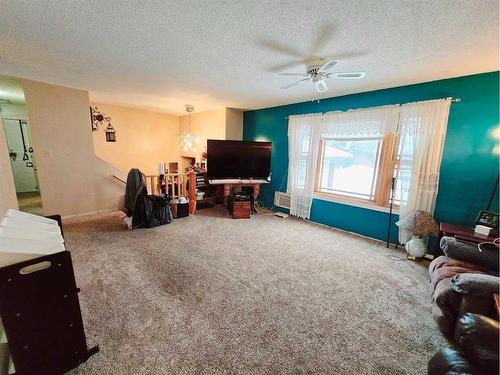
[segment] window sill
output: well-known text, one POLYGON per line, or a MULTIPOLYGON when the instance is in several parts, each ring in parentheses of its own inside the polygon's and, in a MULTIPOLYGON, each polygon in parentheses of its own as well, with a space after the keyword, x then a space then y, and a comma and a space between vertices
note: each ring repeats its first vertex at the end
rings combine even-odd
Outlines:
MULTIPOLYGON (((374 204, 367 202, 363 202, 359 200, 352 199, 335 196, 331 194, 327 194, 316 192, 313 194, 313 198, 325 201, 337 203, 345 205, 367 209, 382 212, 389 213, 390 210, 389 207, 378 206, 374 204)), ((399 214, 399 206, 393 206, 392 214, 399 214)))

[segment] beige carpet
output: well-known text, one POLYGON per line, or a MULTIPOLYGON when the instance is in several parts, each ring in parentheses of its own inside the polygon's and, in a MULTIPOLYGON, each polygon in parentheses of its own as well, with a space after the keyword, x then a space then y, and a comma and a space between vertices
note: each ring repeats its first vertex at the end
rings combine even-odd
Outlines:
POLYGON ((102 350, 74 373, 85 374, 173 374, 192 373, 215 374, 227 373, 286 374, 322 373, 335 374, 425 374, 427 362, 433 352, 445 344, 432 318, 426 263, 390 260, 387 255, 404 253, 387 250, 383 244, 299 220, 254 215, 250 220, 232 220, 221 210, 204 210, 198 215, 176 220, 172 224, 152 229, 127 231, 122 229, 119 212, 65 222, 67 248, 72 252, 83 315, 89 344, 99 344, 102 350))

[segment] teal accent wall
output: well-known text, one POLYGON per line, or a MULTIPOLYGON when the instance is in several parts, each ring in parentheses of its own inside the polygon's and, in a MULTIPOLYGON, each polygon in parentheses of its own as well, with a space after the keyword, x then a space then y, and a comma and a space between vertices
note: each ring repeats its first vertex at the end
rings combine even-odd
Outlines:
MULTIPOLYGON (((267 208, 273 205, 274 194, 276 190, 286 191, 286 181, 285 177, 288 165, 288 141, 287 137, 288 123, 287 116, 291 115, 339 110, 345 110, 450 97, 461 98, 461 103, 453 103, 451 107, 440 173, 440 185, 436 204, 435 217, 439 221, 471 226, 480 210, 485 208, 499 172, 499 156, 492 153, 497 141, 492 135, 493 130, 499 126, 499 72, 487 73, 429 82, 326 99, 319 102, 306 102, 244 112, 244 140, 264 140, 273 142, 272 159, 272 182, 262 187, 260 198, 267 208)), ((385 240, 387 231, 388 213, 381 212, 322 200, 314 199, 310 220, 375 238, 385 240)), ((498 192, 497 190, 492 209, 498 212, 498 192)), ((396 240, 397 228, 393 224, 392 233, 392 241, 396 240)))

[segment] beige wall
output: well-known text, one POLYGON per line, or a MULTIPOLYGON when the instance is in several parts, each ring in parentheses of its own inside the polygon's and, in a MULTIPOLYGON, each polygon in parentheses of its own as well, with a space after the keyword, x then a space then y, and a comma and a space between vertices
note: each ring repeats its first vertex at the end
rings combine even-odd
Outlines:
POLYGON ((225 140, 243 140, 243 113, 242 111, 230 108, 226 108, 226 135, 225 140))
MULTIPOLYGON (((191 133, 198 136, 201 141, 195 145, 195 151, 185 151, 181 149, 180 152, 181 156, 195 157, 198 162, 200 160, 202 152, 206 151, 206 143, 207 139, 225 139, 225 120, 226 114, 225 108, 197 113, 195 112, 191 114, 191 133)), ((189 115, 185 115, 180 118, 180 129, 181 133, 184 131, 189 131, 189 115)))
POLYGON ((158 174, 158 162, 170 162, 179 161, 179 117, 171 115, 130 108, 99 103, 90 103, 111 118, 111 122, 116 131, 116 142, 105 142, 105 126, 93 133, 93 142, 96 155, 123 172, 125 176, 131 168, 138 168, 147 175, 153 175, 158 174))
MULTIPOLYGON (((207 139, 222 139, 241 140, 243 135, 243 117, 242 112, 234 109, 224 108, 220 109, 191 114, 191 133, 200 137, 200 143, 196 145, 196 151, 188 151, 180 150, 181 156, 195 157, 198 162, 202 152, 206 151, 206 143, 207 139)), ((180 120, 180 126, 181 132, 189 130, 189 115, 183 115, 180 120)))
POLYGON ((94 154, 90 124, 88 92, 29 80, 22 80, 27 106, 33 146, 37 153, 38 173, 45 215, 52 214, 70 215, 116 208, 119 195, 123 194, 124 187, 111 177, 117 171, 94 154))
MULTIPOLYGON (((104 129, 91 133, 88 92, 29 80, 22 80, 26 101, 33 146, 37 152, 38 174, 45 215, 59 213, 65 216, 117 208, 118 198, 124 191, 124 186, 112 178, 113 173, 123 175, 132 167, 138 167, 148 174, 156 174, 158 161, 179 161, 179 155, 194 156, 199 160, 201 153, 206 150, 206 139, 242 139, 242 114, 235 110, 225 108, 193 114, 191 120, 191 132, 199 136, 201 141, 194 152, 179 150, 179 131, 188 130, 189 116, 180 117, 97 103, 92 103, 110 116, 117 132, 117 143, 106 143, 104 129)), ((17 207, 14 184, 3 131, 0 138, 0 162, 1 184, 0 211, 10 207, 17 207)))

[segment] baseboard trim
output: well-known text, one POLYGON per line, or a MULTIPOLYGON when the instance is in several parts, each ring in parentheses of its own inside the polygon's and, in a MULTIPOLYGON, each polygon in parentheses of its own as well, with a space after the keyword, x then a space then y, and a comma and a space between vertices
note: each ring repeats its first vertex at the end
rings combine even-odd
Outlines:
MULTIPOLYGON (((290 219, 291 218, 299 220, 316 225, 324 227, 329 229, 346 233, 360 237, 366 239, 378 242, 382 244, 386 244, 386 241, 372 237, 367 236, 359 233, 346 230, 336 227, 325 224, 310 220, 306 219, 298 218, 290 215, 290 219)), ((395 246, 397 244, 390 242, 389 241, 389 245, 391 245, 395 246)), ((398 245, 400 249, 404 250, 404 246, 398 245)))
POLYGON ((65 219, 67 219, 79 217, 83 217, 97 214, 110 212, 115 211, 119 211, 119 209, 117 208, 110 208, 112 209, 101 210, 88 212, 75 214, 63 216, 60 218, 65 219))
MULTIPOLYGON (((367 236, 354 232, 346 230, 340 228, 317 222, 305 219, 295 217, 290 215, 290 218, 299 220, 316 225, 324 227, 328 229, 337 231, 349 234, 356 236, 383 244, 387 244, 386 241, 371 237, 367 236)), ((389 248, 391 248, 391 244, 393 250, 405 250, 404 245, 399 244, 397 249, 395 247, 396 243, 389 242, 389 248)), ((431 261, 434 259, 434 255, 426 253, 423 258, 431 261)))

